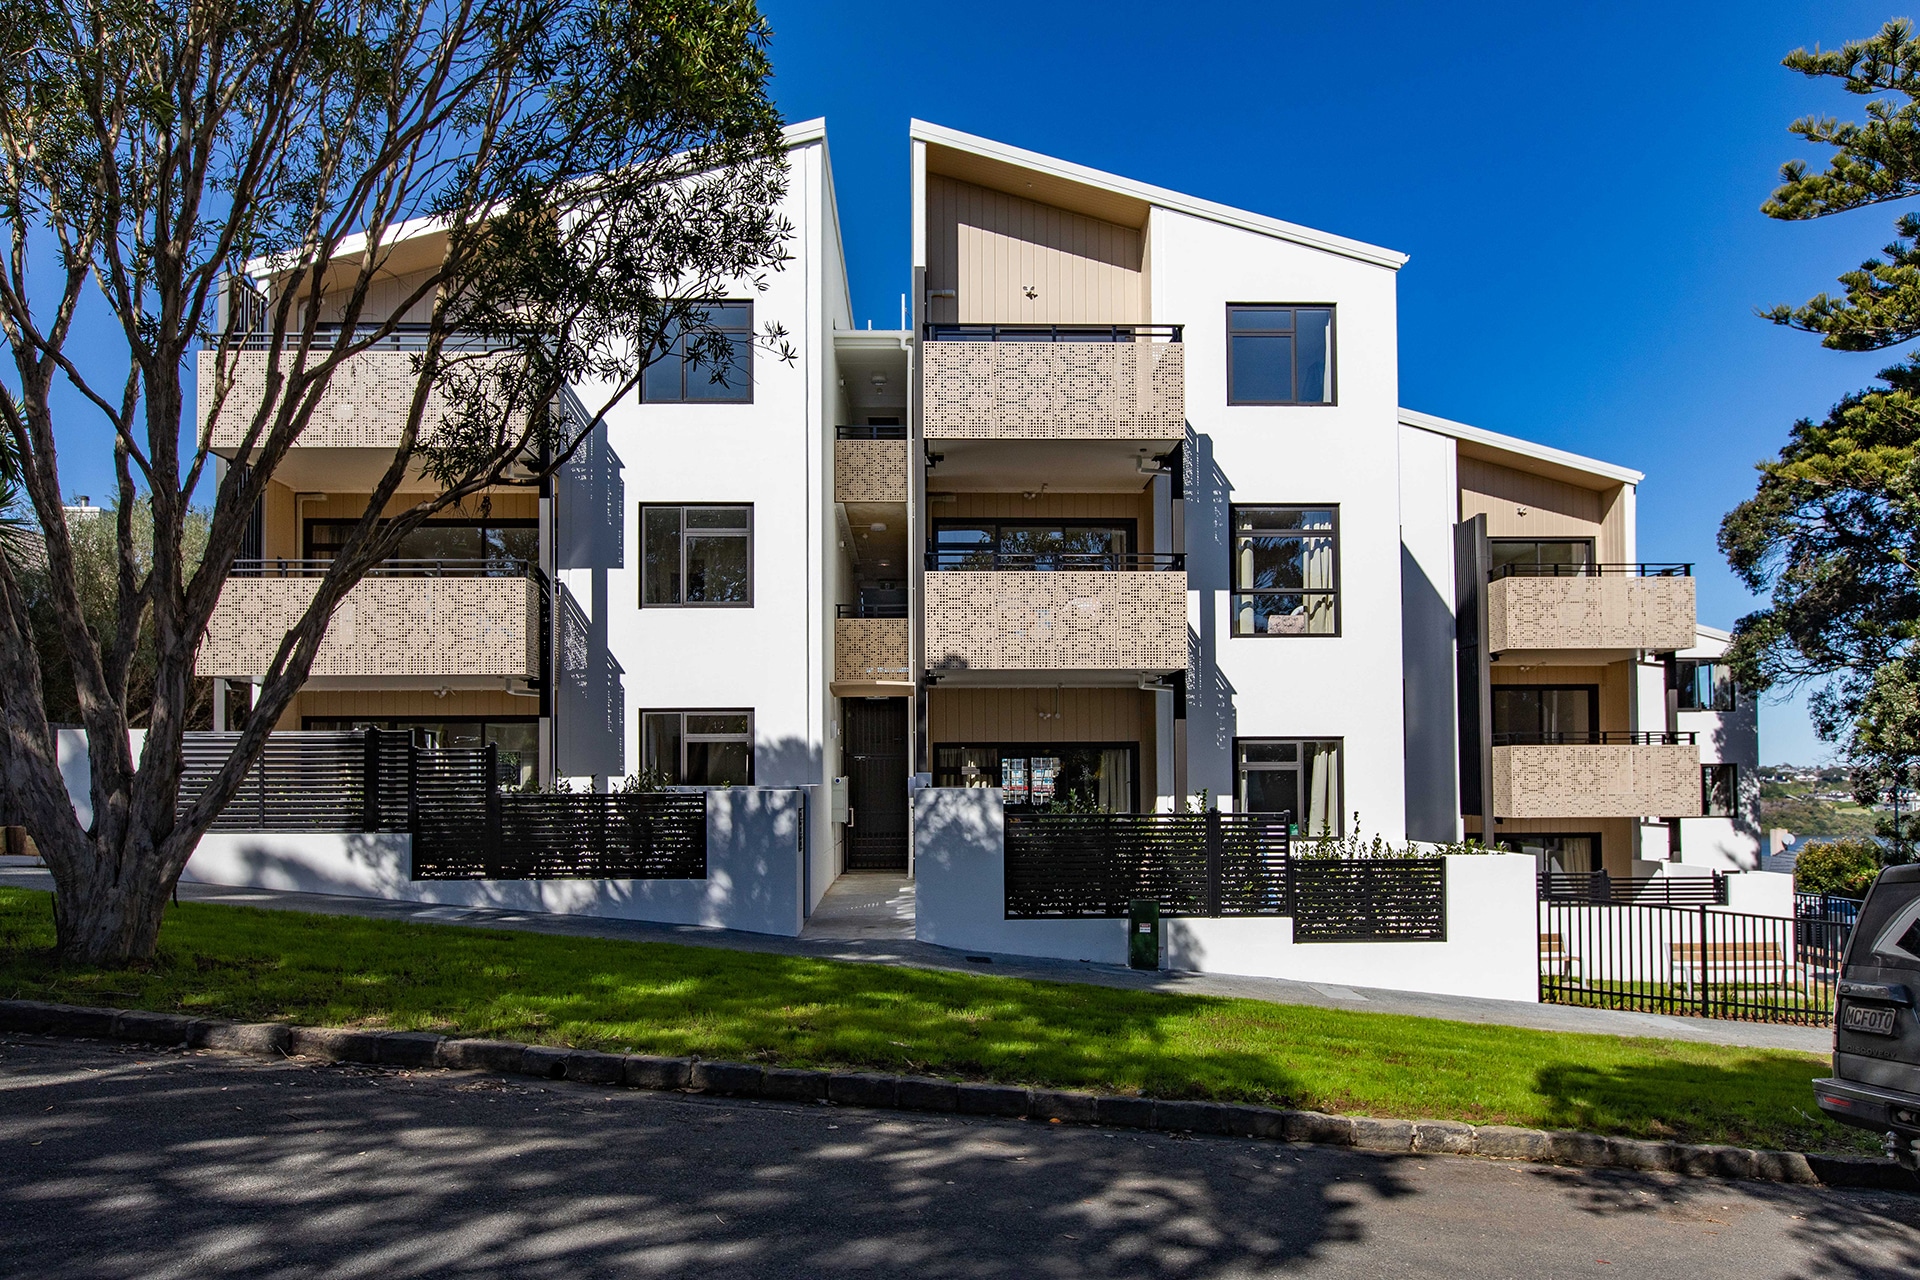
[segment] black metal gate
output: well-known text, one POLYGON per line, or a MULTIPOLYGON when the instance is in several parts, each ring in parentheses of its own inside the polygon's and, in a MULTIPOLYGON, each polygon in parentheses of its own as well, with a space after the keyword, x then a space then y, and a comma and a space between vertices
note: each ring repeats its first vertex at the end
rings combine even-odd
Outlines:
POLYGON ((856 698, 843 701, 850 819, 846 835, 846 870, 906 870, 908 863, 908 700, 903 698, 856 698))

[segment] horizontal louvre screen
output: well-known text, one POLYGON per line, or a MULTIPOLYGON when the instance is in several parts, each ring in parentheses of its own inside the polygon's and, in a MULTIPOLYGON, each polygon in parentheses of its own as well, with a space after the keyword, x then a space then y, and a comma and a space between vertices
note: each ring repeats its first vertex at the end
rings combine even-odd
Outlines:
POLYGON ((1445 941, 1445 861, 1438 859, 1380 859, 1376 860, 1306 859, 1294 861, 1292 876, 1296 942, 1445 941))

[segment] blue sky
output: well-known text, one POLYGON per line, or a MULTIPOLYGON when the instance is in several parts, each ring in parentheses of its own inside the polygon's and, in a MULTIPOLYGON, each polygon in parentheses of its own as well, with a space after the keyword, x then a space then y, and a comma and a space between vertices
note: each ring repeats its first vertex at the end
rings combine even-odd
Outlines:
MULTIPOLYGON (((1889 240, 1897 207, 1864 210, 1814 223, 1775 223, 1757 212, 1783 160, 1813 153, 1785 125, 1809 111, 1857 117, 1861 101, 1779 67, 1789 49, 1865 37, 1902 11, 1853 2, 1709 4, 1091 4, 975 1, 962 6, 762 0, 774 28, 777 101, 791 119, 827 116, 858 322, 896 325, 909 259, 906 121, 913 116, 1410 253, 1400 280, 1402 404, 1636 467, 1649 475, 1639 494, 1641 559, 1696 562, 1702 621, 1726 626, 1755 605, 1714 549, 1719 517, 1753 489, 1752 463, 1778 449, 1789 426, 1866 383, 1894 354, 1840 354, 1754 317, 1755 306, 1806 299, 1889 240)), ((1808 762, 1825 756, 1798 699, 1762 707, 1764 760, 1808 762)))

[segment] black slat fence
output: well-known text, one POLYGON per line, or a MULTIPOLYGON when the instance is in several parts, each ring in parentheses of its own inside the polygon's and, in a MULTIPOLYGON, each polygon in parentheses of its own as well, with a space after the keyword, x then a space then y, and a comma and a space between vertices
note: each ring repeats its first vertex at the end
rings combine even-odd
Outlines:
MULTIPOLYGON (((217 816, 211 829, 217 832, 272 831, 303 832, 405 832, 408 828, 412 754, 408 734, 370 729, 338 732, 306 732, 268 735, 261 757, 245 772, 238 790, 217 816)), ((241 735, 237 732, 195 732, 185 733, 178 804, 183 809, 199 797, 228 760, 241 735)))
POLYGON ((1446 940, 1445 862, 1439 858, 1343 859, 1295 859, 1292 870, 1295 942, 1389 942, 1446 940))

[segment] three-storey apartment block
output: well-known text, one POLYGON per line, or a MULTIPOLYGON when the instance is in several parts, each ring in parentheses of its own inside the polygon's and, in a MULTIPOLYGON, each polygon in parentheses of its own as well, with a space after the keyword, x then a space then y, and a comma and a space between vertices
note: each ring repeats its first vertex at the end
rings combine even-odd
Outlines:
MULTIPOLYGON (((910 128, 912 255, 901 329, 855 328, 823 122, 790 128, 792 262, 711 302, 735 355, 720 371, 674 354, 654 365, 560 477, 430 525, 344 605, 284 729, 380 725, 442 743, 495 742, 526 781, 603 788, 643 770, 683 788, 778 787, 805 792, 799 915, 845 870, 913 868, 912 792, 921 787, 996 788, 1009 810, 1284 812, 1296 833, 1496 842, 1538 856, 1545 870, 1650 875, 1657 860, 1756 866, 1751 705, 1714 673, 1726 636, 1698 627, 1690 566, 1644 559, 1634 523, 1640 472, 1404 409, 1399 398, 1397 284, 1405 255, 916 121, 910 128), (753 337, 770 320, 784 326, 800 358, 777 360, 753 337)), ((198 669, 240 683, 264 670, 343 522, 361 511, 411 384, 404 327, 390 350, 358 356, 261 506, 258 541, 228 586, 198 669)), ((391 297, 404 295, 408 256, 393 251, 391 297)))

